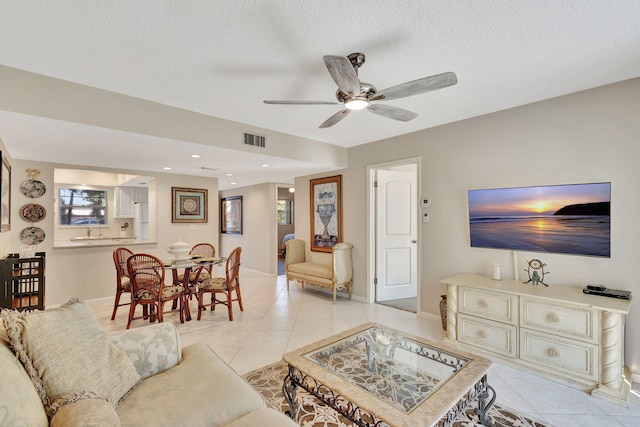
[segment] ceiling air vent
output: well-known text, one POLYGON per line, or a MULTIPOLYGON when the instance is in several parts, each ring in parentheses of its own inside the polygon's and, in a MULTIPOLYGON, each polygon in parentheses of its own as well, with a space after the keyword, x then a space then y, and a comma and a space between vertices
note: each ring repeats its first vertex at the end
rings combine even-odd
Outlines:
POLYGON ((262 148, 266 148, 266 136, 262 135, 247 133, 248 132, 243 132, 243 144, 262 148))

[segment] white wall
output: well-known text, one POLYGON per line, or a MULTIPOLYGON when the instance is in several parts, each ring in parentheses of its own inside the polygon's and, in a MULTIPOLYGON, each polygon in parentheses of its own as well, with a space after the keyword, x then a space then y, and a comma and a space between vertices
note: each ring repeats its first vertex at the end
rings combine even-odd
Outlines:
POLYGON ((243 234, 220 234, 220 254, 226 256, 237 246, 242 247, 241 261, 242 267, 273 275, 277 274, 277 255, 275 242, 277 238, 276 208, 277 192, 276 184, 270 183, 244 187, 232 190, 220 191, 220 198, 238 196, 243 196, 243 234))
MULTIPOLYGON (((82 299, 89 299, 114 296, 115 290, 115 269, 112 256, 114 247, 53 248, 54 225, 53 204, 54 196, 54 168, 59 167, 72 168, 71 166, 21 160, 13 160, 12 199, 12 214, 11 241, 4 252, 17 252, 22 244, 19 238, 20 231, 26 227, 34 225, 43 229, 46 234, 45 241, 37 246, 37 251, 46 251, 45 306, 62 304, 74 295, 82 299), (39 178, 47 187, 45 195, 37 199, 29 199, 20 193, 19 184, 27 178, 25 171, 28 167, 41 170, 39 178), (29 202, 36 202, 47 208, 47 214, 43 221, 34 224, 23 221, 17 213, 20 207, 29 202)), ((136 252, 149 253, 164 259, 172 258, 165 249, 167 245, 179 239, 192 244, 200 242, 209 242, 218 247, 219 224, 218 191, 218 179, 165 174, 156 174, 156 205, 152 204, 153 192, 150 188, 150 209, 156 209, 157 216, 157 244, 136 245, 129 247, 136 252), (208 189, 208 223, 186 224, 171 222, 171 187, 182 187, 208 189)), ((114 172, 149 175, 135 171, 111 171, 114 172)), ((0 241, 4 246, 4 236, 0 236, 0 241)))
MULTIPOLYGON (((12 252, 12 235, 10 231, 8 232, 0 232, 0 257, 4 256, 8 253, 12 252)), ((13 162, 10 155, 6 149, 5 145, 0 137, 0 150, 2 153, 2 157, 7 159, 12 167, 13 166, 13 162)), ((15 218, 15 212, 17 212, 14 204, 11 204, 11 222, 13 222, 15 218)), ((12 229, 16 226, 12 224, 12 229)), ((4 195, 0 196, 0 197, 4 197, 4 195)), ((2 202, 4 203, 4 199, 2 202)))
MULTIPOLYGON (((588 283, 598 283, 640 294, 640 282, 636 280, 640 237, 639 213, 640 209, 640 142, 640 78, 458 122, 349 149, 349 169, 322 175, 343 174, 344 240, 354 244, 354 295, 364 298, 371 279, 367 277, 367 165, 418 156, 422 158, 421 183, 422 195, 432 199, 430 224, 421 224, 421 311, 437 314, 439 297, 445 289, 439 281, 444 277, 463 272, 490 274, 492 263, 501 263, 504 277, 513 277, 512 252, 469 247, 467 189, 600 182, 612 182, 611 217, 611 259, 552 254, 519 252, 519 269, 523 270, 528 259, 539 258, 548 264, 550 275, 544 278, 551 285, 567 285, 581 287, 588 283)), ((640 305, 633 302, 627 325, 626 342, 627 365, 636 373, 640 373, 640 335, 636 330, 640 317, 640 305)), ((296 179, 296 233, 309 240, 308 182, 316 175, 296 179)))
POLYGON ((270 143, 260 150, 260 154, 297 160, 307 163, 309 168, 314 168, 318 165, 325 167, 341 167, 346 165, 346 148, 296 136, 218 118, 150 101, 0 65, 0 110, 122 131, 230 149, 255 154, 255 147, 243 146, 240 142, 243 131, 255 132, 266 136, 270 143), (80 102, 68 102, 72 99, 80 102))

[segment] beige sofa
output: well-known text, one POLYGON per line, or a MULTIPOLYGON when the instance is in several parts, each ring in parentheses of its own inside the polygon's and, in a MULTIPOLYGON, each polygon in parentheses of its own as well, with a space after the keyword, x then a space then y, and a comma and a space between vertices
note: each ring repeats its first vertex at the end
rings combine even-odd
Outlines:
POLYGON ((30 426, 211 426, 298 426, 284 414, 267 408, 261 396, 216 355, 209 346, 202 344, 189 345, 180 352, 180 340, 175 326, 170 323, 155 324, 109 335, 100 327, 86 303, 74 302, 52 310, 27 314, 4 310, 0 314, 0 368, 3 377, 0 386, 0 425, 25 427, 30 426))
POLYGON ((349 243, 338 243, 332 248, 331 263, 322 263, 305 261, 305 242, 300 239, 294 239, 286 242, 286 250, 285 261, 287 288, 289 291, 289 282, 296 279, 304 289, 305 284, 309 284, 328 289, 333 292, 333 302, 336 303, 336 291, 345 289, 347 290, 349 299, 351 299, 353 271, 352 266, 352 258, 351 251, 353 246, 349 243))

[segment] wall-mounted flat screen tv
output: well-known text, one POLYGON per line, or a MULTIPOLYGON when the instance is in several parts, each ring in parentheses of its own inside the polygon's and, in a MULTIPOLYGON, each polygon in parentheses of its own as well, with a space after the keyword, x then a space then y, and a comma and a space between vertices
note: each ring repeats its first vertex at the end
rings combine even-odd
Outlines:
POLYGON ((610 204, 611 198, 610 183, 594 183, 590 184, 555 185, 549 186, 468 190, 468 197, 470 233, 471 246, 475 247, 570 254, 604 257, 610 257, 610 204))

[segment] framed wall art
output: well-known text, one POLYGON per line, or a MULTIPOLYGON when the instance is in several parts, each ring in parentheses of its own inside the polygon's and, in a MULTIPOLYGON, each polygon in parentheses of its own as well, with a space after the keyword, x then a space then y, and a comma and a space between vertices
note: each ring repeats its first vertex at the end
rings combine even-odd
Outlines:
POLYGON ((328 177, 310 180, 310 204, 311 222, 310 226, 311 234, 310 238, 312 251, 326 252, 331 252, 333 246, 337 243, 342 241, 342 226, 341 187, 342 175, 328 177))
POLYGON ((221 233, 230 234, 242 234, 243 215, 242 196, 234 196, 232 197, 222 198, 220 206, 221 206, 221 233))
POLYGON ((504 187, 468 190, 470 247, 498 249, 517 251, 530 251, 592 256, 611 258, 611 182, 600 182, 522 187, 504 187))
POLYGON ((0 229, 2 232, 10 230, 11 222, 10 223, 11 215, 11 167, 5 155, 0 151, 1 162, 0 185, 0 210, 1 208, 0 217, 1 215, 0 224, 0 229))
POLYGON ((197 189, 176 187, 172 187, 172 223, 208 223, 208 190, 204 189, 197 189))

